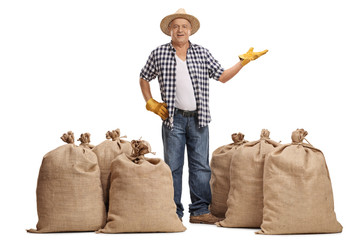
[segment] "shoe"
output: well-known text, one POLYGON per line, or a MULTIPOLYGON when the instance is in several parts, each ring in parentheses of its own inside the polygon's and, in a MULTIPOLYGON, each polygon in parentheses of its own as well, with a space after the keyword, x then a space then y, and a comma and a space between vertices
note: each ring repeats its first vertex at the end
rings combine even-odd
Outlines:
POLYGON ((215 224, 215 223, 220 221, 223 220, 223 219, 215 217, 215 216, 210 213, 206 213, 208 214, 205 214, 197 216, 190 216, 190 223, 194 223, 211 224, 215 224))

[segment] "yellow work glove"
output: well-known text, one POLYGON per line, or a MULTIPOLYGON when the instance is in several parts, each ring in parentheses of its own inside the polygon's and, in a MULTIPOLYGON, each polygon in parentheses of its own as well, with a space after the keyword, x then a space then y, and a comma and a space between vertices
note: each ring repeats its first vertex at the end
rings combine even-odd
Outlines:
POLYGON ((163 121, 164 120, 167 119, 169 115, 167 108, 167 104, 165 103, 160 103, 155 100, 152 98, 151 98, 147 101, 146 105, 146 109, 153 112, 161 117, 163 121))
POLYGON ((239 55, 239 59, 243 61, 242 62, 241 64, 244 66, 251 61, 255 60, 261 56, 267 53, 268 51, 269 50, 265 50, 260 52, 253 52, 254 47, 251 47, 246 54, 239 55))

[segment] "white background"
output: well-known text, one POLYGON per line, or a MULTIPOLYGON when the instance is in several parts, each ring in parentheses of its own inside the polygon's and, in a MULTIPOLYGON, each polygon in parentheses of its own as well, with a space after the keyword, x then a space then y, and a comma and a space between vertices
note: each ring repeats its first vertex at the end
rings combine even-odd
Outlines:
MULTIPOLYGON (((360 76, 358 71, 360 47, 358 6, 355 1, 346 0, 256 1, 193 1, 76 1, 14 1, 0 2, 0 29, 1 175, 1 213, 2 239, 187 239, 191 238, 214 239, 224 238, 229 239, 353 239, 358 232, 359 198, 357 194, 359 181, 359 84, 360 76), (290 141, 291 132, 297 128, 303 128, 309 132, 307 139, 316 147, 324 152, 331 175, 335 200, 335 209, 339 221, 344 227, 343 234, 271 236, 255 235, 255 229, 231 229, 202 225, 193 225, 188 222, 189 193, 187 186, 187 164, 184 169, 184 186, 183 199, 185 210, 184 224, 188 229, 185 233, 169 234, 134 234, 112 235, 89 233, 45 234, 28 234, 24 229, 36 227, 37 219, 35 190, 39 168, 44 154, 63 144, 59 137, 68 130, 74 131, 77 138, 82 132, 90 132, 95 145, 105 140, 106 131, 118 128, 131 140, 141 138, 149 141, 158 157, 162 157, 161 122, 159 117, 147 111, 139 86, 139 73, 152 49, 171 40, 160 31, 159 24, 163 17, 174 12, 181 7, 200 20, 201 28, 190 40, 209 49, 225 69, 233 66, 238 60, 237 55, 244 53, 252 46, 257 51, 269 49, 268 53, 254 62, 250 63, 226 84, 211 80, 210 105, 213 120, 210 125, 210 152, 222 145, 231 143, 231 133, 242 132, 247 140, 258 140, 262 127, 270 130, 272 139, 286 143, 290 141)), ((151 85, 154 98, 160 101, 159 84, 154 80, 151 85)))

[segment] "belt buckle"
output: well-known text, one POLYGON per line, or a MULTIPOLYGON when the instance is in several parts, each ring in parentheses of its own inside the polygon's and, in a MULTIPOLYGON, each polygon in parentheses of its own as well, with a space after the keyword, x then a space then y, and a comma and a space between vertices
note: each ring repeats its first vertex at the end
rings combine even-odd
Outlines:
POLYGON ((183 111, 183 116, 187 117, 191 117, 195 116, 196 112, 192 111, 183 111))
POLYGON ((191 112, 183 110, 182 116, 183 115, 185 117, 190 117, 191 116, 191 112))
POLYGON ((192 117, 196 115, 196 111, 189 111, 180 109, 176 109, 182 116, 187 117, 192 117))

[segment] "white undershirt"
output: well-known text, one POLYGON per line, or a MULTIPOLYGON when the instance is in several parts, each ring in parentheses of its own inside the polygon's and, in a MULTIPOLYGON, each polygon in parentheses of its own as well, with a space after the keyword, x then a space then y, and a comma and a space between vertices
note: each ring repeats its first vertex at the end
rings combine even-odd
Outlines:
POLYGON ((181 60, 175 53, 176 59, 176 87, 175 106, 176 108, 188 111, 192 111, 196 110, 196 100, 194 95, 194 91, 191 79, 188 70, 186 61, 181 60))

